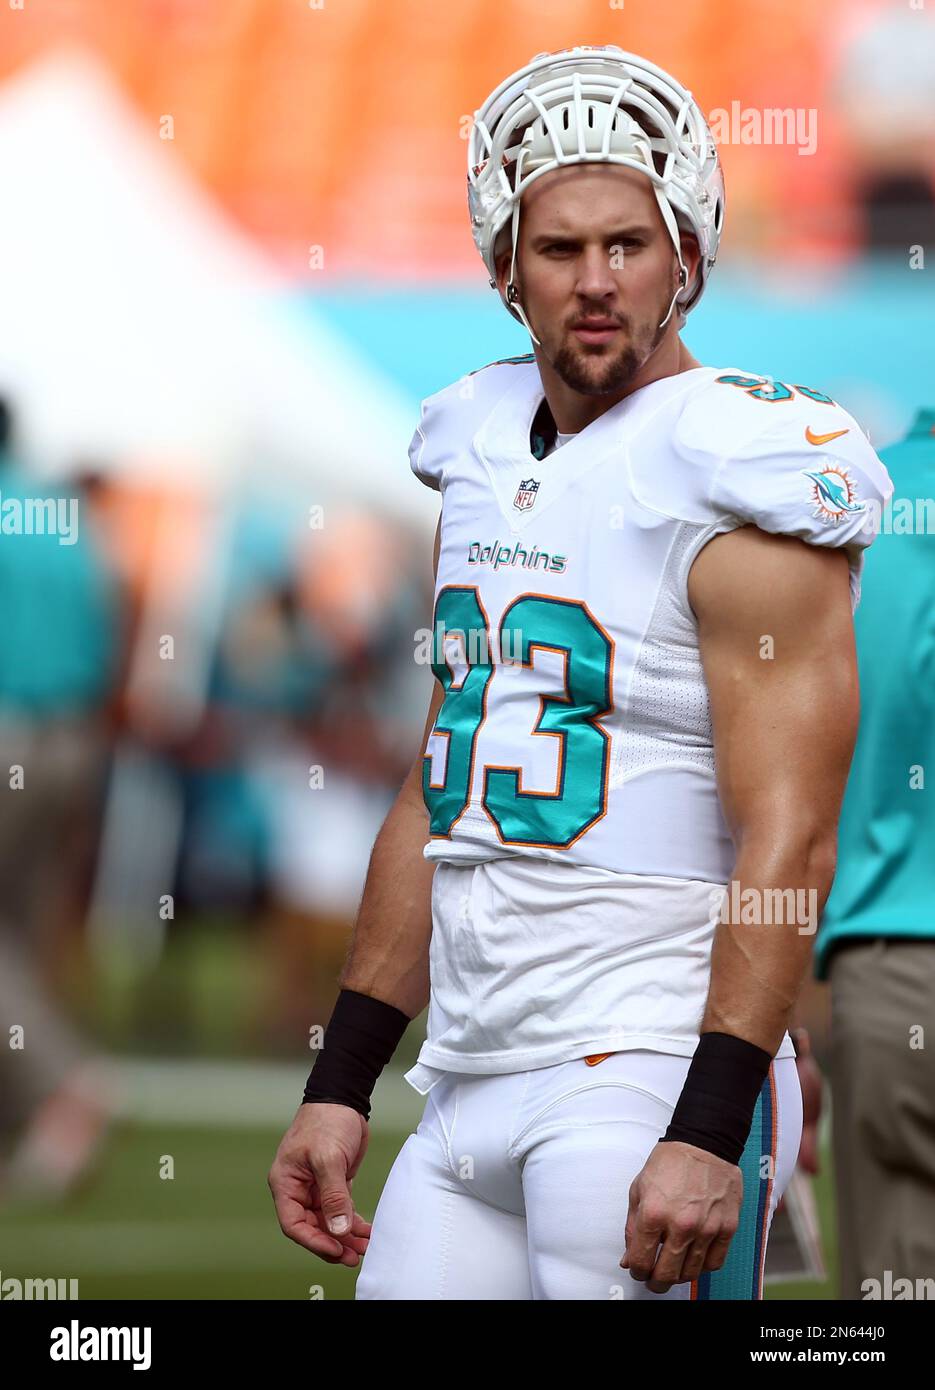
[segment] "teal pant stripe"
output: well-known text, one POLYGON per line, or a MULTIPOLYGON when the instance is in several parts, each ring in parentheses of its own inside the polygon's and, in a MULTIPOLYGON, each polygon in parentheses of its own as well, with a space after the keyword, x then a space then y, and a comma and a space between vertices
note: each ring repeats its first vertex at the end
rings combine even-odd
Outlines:
POLYGON ((775 1157, 774 1128, 774 1105, 771 1068, 759 1095, 749 1136, 740 1161, 744 1193, 739 1225, 721 1270, 705 1273, 699 1278, 695 1297, 699 1300, 757 1300, 760 1296, 759 1284, 768 1203, 772 1186, 775 1157))

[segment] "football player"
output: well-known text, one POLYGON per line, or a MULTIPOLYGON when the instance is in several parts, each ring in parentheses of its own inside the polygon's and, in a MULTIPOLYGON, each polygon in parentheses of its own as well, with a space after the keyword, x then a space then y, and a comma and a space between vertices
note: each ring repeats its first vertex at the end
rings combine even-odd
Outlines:
POLYGON ((303 1100, 269 1175, 283 1231, 325 1260, 357 1266, 359 1299, 759 1299, 769 1222, 796 1163, 803 1109, 788 1024, 834 869, 836 823, 859 710, 852 626, 864 551, 891 485, 858 423, 824 392, 738 366, 701 366, 678 336, 715 263, 725 212, 716 144, 692 95, 658 67, 613 46, 543 54, 499 85, 476 115, 468 156, 472 232, 493 286, 532 338, 532 353, 486 366, 427 399, 409 453, 416 476, 441 494, 432 654, 436 682, 422 748, 376 843, 340 995, 303 1100), (407 1024, 429 1004, 427 1039, 407 1080, 427 1098, 423 1119, 396 1159, 371 1225, 354 1209, 350 1184, 366 1150, 371 1091, 407 1024))

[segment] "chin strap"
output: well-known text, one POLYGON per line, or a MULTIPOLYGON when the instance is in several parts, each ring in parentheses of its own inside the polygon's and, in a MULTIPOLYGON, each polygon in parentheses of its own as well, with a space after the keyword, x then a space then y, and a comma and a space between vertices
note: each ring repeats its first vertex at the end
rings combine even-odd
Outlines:
POLYGON ((687 271, 681 259, 681 254, 679 251, 679 283, 672 297, 667 314, 658 327, 661 329, 666 326, 675 308, 678 296, 685 287, 687 283, 687 271))
MULTIPOLYGON (((521 200, 517 198, 514 202, 512 211, 511 230, 512 251, 509 277, 505 291, 505 299, 508 308, 527 330, 535 345, 539 346, 540 342, 531 325, 519 300, 519 293, 515 283, 516 261, 521 200)), ((525 147, 517 154, 515 180, 518 187, 521 177, 524 158, 527 152, 525 147)), ((496 281, 490 283, 496 288, 496 281)))
POLYGON ((508 306, 514 314, 524 326, 528 332, 535 346, 540 346, 540 341, 534 331, 520 303, 517 289, 512 280, 507 287, 506 297, 508 306))

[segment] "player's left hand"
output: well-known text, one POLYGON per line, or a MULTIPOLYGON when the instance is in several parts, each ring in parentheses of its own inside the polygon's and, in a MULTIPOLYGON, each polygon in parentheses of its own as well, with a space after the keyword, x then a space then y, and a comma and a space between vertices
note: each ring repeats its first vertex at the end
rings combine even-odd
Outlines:
POLYGON ((672 1285, 696 1279, 702 1272, 720 1269, 726 1258, 730 1242, 738 1226, 743 1190, 741 1168, 704 1150, 682 1142, 658 1143, 630 1187, 626 1237, 626 1252, 620 1264, 653 1293, 666 1293, 672 1285))

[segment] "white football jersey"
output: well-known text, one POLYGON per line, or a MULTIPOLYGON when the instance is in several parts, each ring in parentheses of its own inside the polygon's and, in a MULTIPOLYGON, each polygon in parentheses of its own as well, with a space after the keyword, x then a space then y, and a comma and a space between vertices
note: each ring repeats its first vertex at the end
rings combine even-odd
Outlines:
POLYGON ((893 487, 856 420, 823 393, 730 368, 702 367, 658 380, 634 392, 542 460, 531 453, 530 428, 544 395, 536 362, 530 357, 490 365, 427 399, 410 448, 411 467, 443 497, 432 651, 445 699, 425 749, 423 788, 431 819, 426 858, 470 865, 507 856, 532 856, 622 873, 726 883, 735 852, 717 795, 711 717, 687 585, 691 564, 710 538, 749 523, 817 545, 845 547, 850 561, 853 604, 858 600, 862 557, 893 487))

